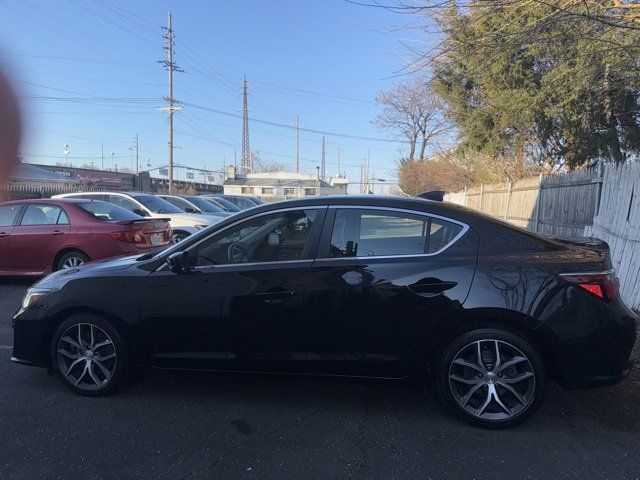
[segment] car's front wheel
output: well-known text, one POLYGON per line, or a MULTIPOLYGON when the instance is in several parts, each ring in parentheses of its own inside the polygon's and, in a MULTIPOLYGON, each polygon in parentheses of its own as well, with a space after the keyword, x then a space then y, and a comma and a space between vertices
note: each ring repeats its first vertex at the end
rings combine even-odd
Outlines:
POLYGON ((518 335, 501 329, 480 329, 463 334, 453 341, 444 351, 439 363, 437 374, 438 393, 447 405, 469 422, 481 427, 494 429, 510 427, 520 423, 533 414, 542 401, 546 387, 546 377, 541 356, 532 344, 518 335))
POLYGON ((121 379, 126 366, 127 356, 125 344, 117 330, 107 321, 97 316, 90 314, 79 314, 71 317, 61 323, 52 337, 51 346, 51 362, 57 375, 67 387, 77 394, 89 396, 102 396, 111 392, 121 379))

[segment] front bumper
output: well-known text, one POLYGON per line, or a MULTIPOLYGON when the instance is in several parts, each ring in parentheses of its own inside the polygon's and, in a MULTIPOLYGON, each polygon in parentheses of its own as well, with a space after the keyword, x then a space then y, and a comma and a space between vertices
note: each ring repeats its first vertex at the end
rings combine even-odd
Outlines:
POLYGON ((49 353, 47 348, 48 324, 46 313, 46 308, 36 305, 26 310, 21 310, 14 315, 12 324, 13 328, 13 349, 11 361, 24 365, 39 367, 48 367, 49 363, 49 353))

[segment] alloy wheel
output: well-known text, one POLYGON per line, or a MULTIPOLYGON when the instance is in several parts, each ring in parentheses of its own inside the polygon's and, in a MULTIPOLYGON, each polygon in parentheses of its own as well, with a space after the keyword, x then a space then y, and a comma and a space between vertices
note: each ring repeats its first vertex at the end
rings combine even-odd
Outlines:
POLYGON ((535 396, 535 373, 531 362, 519 349, 504 341, 493 339, 484 339, 467 344, 455 355, 449 369, 449 387, 458 405, 476 418, 484 420, 506 420, 517 416, 530 406, 535 396))
POLYGON ((56 351, 59 369, 63 377, 72 385, 83 390, 92 391, 102 389, 108 385, 116 370, 117 362, 117 354, 115 344, 108 334, 98 326, 88 323, 78 323, 68 327, 59 338, 56 351))
POLYGON ((85 263, 83 259, 79 257, 75 256, 72 256, 65 259, 61 266, 61 269, 65 269, 74 268, 79 266, 85 263))

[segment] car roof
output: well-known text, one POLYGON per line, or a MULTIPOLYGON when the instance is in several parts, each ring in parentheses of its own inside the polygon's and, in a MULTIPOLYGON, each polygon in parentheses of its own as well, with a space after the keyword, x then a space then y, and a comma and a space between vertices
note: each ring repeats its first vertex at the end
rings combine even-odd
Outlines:
POLYGON ((468 223, 475 223, 479 221, 492 221, 492 218, 462 206, 446 202, 442 202, 413 197, 370 195, 332 195, 328 196, 312 196, 262 204, 252 208, 251 212, 269 211, 283 208, 321 206, 357 206, 391 208, 414 210, 441 216, 468 223))
POLYGON ((3 205, 24 204, 58 204, 56 203, 74 204, 85 203, 92 200, 72 198, 42 198, 38 199, 30 199, 14 200, 0 203, 3 205))

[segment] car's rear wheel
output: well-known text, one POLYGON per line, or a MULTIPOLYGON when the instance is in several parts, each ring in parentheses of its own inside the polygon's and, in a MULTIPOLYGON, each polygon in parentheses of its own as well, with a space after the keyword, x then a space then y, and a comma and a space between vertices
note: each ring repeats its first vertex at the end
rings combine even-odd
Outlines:
POLYGON ((60 270, 64 269, 75 268, 89 261, 89 257, 82 252, 77 250, 73 250, 66 253, 59 258, 56 266, 56 270, 60 270))
POLYGON ((127 363, 127 353, 124 341, 116 329, 107 321, 97 316, 90 314, 79 314, 71 317, 60 324, 53 336, 51 343, 51 362, 57 375, 66 386, 77 394, 89 396, 102 396, 108 394, 114 389, 121 379, 127 363))
POLYGON ((445 349, 439 363, 437 375, 438 390, 441 397, 449 407, 469 422, 482 427, 495 429, 511 427, 522 422, 536 411, 543 398, 546 387, 546 378, 543 362, 539 353, 533 345, 522 337, 501 329, 480 329, 463 334, 456 339, 445 349))

